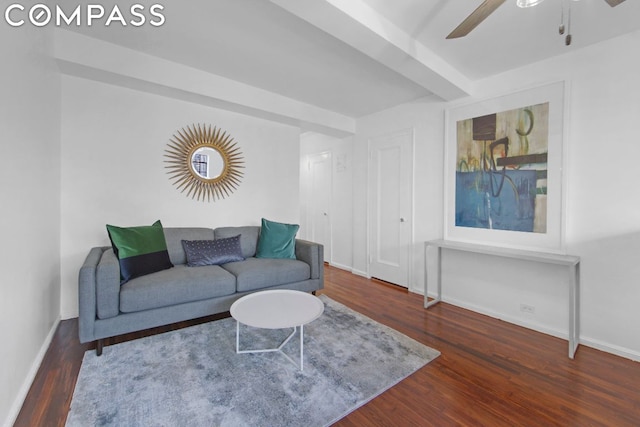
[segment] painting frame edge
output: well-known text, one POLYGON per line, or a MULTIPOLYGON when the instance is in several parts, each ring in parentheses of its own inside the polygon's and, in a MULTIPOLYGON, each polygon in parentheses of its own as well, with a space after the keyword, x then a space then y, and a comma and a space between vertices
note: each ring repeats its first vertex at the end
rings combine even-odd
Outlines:
POLYGON ((568 95, 569 85, 567 81, 561 80, 502 95, 472 101, 468 103, 455 105, 445 110, 444 185, 443 233, 446 240, 509 248, 559 253, 566 253, 565 241, 566 219, 566 184, 567 143, 568 139, 566 121, 569 112, 568 105, 568 95), (547 228, 546 233, 537 233, 503 230, 498 230, 456 226, 455 217, 457 126, 457 121, 547 102, 549 103, 549 146, 548 179, 547 228))

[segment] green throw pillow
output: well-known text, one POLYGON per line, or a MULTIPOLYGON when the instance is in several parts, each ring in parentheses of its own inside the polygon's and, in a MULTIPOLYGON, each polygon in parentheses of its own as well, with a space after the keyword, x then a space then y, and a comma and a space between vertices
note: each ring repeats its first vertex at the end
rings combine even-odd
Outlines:
POLYGON ((106 226, 112 245, 115 254, 119 260, 121 281, 121 285, 133 278, 174 267, 168 256, 167 246, 161 222, 157 220, 152 226, 141 226, 124 228, 106 224, 106 226))
POLYGON ((295 259, 295 237, 300 225, 280 223, 269 221, 263 218, 257 247, 256 258, 278 258, 295 259))

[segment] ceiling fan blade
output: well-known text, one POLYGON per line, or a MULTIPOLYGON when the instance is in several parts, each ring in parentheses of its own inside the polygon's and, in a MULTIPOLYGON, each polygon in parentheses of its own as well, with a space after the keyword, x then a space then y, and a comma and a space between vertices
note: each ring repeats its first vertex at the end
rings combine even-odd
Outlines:
MULTIPOLYGON (((445 38, 447 39, 451 39, 463 37, 470 33, 474 28, 482 22, 489 16, 507 0, 484 0, 482 4, 475 10, 457 27, 445 38)), ((606 0, 609 1, 621 1, 619 0, 606 0)))
POLYGON ((626 0, 604 0, 612 7, 614 7, 620 4, 626 0))

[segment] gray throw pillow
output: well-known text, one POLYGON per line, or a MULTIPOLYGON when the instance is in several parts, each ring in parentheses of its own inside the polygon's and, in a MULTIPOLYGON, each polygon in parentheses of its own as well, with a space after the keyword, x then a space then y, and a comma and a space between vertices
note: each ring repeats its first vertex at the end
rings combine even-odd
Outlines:
POLYGON ((185 251, 188 266, 196 266, 217 265, 244 260, 240 244, 240 234, 234 237, 211 240, 182 240, 182 244, 185 251))

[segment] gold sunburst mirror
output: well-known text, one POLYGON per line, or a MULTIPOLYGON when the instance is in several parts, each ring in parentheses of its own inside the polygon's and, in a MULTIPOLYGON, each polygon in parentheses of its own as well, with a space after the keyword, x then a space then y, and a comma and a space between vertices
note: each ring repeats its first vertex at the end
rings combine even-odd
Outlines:
POLYGON ((186 127, 178 131, 169 142, 165 154, 169 177, 181 192, 187 191, 187 196, 197 200, 208 201, 213 201, 227 197, 237 188, 243 175, 244 162, 241 151, 230 135, 218 128, 199 124, 186 127))

